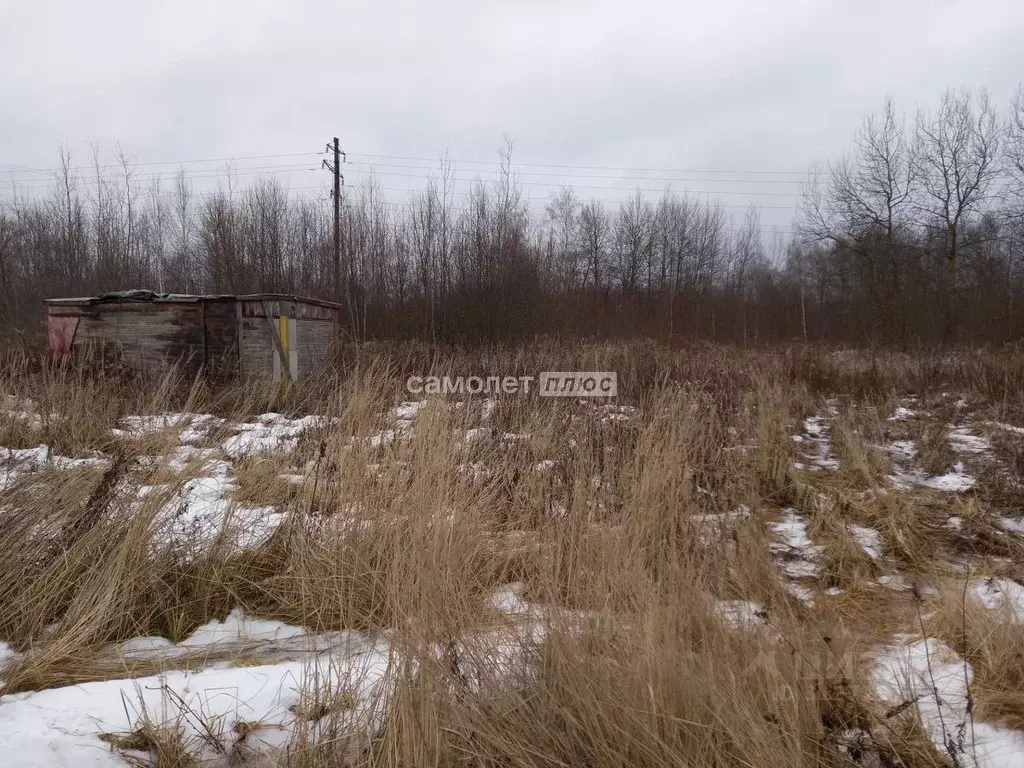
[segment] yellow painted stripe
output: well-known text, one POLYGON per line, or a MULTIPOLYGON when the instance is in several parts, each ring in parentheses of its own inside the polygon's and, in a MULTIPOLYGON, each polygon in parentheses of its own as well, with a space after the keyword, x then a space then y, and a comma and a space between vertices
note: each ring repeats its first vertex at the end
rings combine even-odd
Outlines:
POLYGON ((283 315, 279 317, 280 338, 283 351, 285 355, 284 365, 288 366, 288 357, 290 350, 290 341, 288 331, 289 326, 288 317, 283 315))

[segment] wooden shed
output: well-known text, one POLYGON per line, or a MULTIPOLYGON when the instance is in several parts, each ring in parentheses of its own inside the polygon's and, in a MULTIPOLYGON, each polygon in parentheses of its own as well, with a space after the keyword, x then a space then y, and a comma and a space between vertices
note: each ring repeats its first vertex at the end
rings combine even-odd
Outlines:
POLYGON ((143 290, 129 290, 92 297, 46 299, 49 346, 57 360, 87 348, 116 353, 130 366, 150 369, 177 364, 193 375, 201 371, 215 380, 257 377, 294 380, 326 368, 331 349, 340 331, 340 304, 286 294, 221 295, 158 294, 143 290))

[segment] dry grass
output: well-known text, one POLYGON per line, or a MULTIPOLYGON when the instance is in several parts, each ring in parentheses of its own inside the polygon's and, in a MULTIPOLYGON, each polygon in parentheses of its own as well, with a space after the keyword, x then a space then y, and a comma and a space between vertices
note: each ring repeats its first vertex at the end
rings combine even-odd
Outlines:
MULTIPOLYGON (((1019 544, 994 525, 1001 508, 985 491, 960 499, 925 489, 895 490, 887 482, 892 469, 880 446, 893 435, 884 420, 902 393, 959 389, 973 399, 1006 402, 1024 393, 1024 356, 972 353, 950 360, 891 355, 872 359, 799 348, 769 353, 606 344, 566 346, 543 342, 524 349, 434 350, 414 345, 365 349, 350 371, 288 391, 250 385, 215 394, 168 379, 155 387, 123 386, 117 400, 107 374, 12 367, 0 383, 15 401, 33 397, 38 412, 76 414, 27 428, 15 416, 0 422, 0 443, 13 448, 45 443, 67 457, 97 451, 125 457, 109 469, 39 470, 0 492, 0 638, 26 654, 2 672, 6 694, 189 667, 210 659, 116 660, 108 645, 144 634, 178 641, 239 605, 247 614, 323 630, 383 631, 404 660, 380 704, 381 725, 349 739, 354 694, 322 680, 304 680, 287 765, 310 767, 360 765, 597 766, 844 766, 857 754, 880 765, 947 766, 909 710, 886 717, 887 706, 875 699, 865 660, 870 649, 913 618, 916 597, 875 583, 883 571, 938 578, 949 563, 966 558, 1020 558, 1019 544), (295 452, 245 458, 232 464, 233 504, 276 507, 284 516, 281 526, 259 546, 239 549, 227 537, 165 542, 163 515, 168 499, 203 472, 202 461, 171 469, 165 456, 178 442, 174 429, 138 438, 113 438, 110 431, 124 415, 171 411, 209 412, 238 424, 262 412, 326 415, 336 421, 301 438, 295 452), (408 374, 511 374, 572 370, 618 370, 623 402, 637 407, 625 420, 613 420, 593 402, 502 397, 485 420, 479 399, 432 398, 407 439, 381 440, 408 374), (771 523, 787 505, 800 511, 817 546, 813 605, 792 596, 768 546, 771 523), (492 631, 509 623, 485 606, 489 593, 519 581, 526 599, 545 608, 542 637, 519 643, 514 673, 495 654, 492 631), (828 438, 840 471, 800 470, 802 421, 841 394, 828 438), (764 608, 764 624, 737 630, 722 618, 723 600, 749 600, 764 608), (883 536, 885 563, 867 556, 848 526, 871 526, 883 536), (139 501, 139 485, 167 484, 139 501), (951 513, 964 519, 960 532, 947 527, 951 513), (490 429, 467 440, 467 429, 490 429)), ((934 630, 975 665, 979 704, 987 716, 1024 728, 1020 692, 1024 667, 1018 630, 974 610, 967 621, 940 599, 934 630)), ((141 714, 134 730, 107 739, 125 755, 145 750, 158 765, 193 766, 209 742, 192 743, 177 726, 141 714)), ((924 469, 945 472, 952 462, 944 418, 913 424, 924 469)), ((240 762, 259 723, 242 723, 217 742, 240 762)), ((263 663, 259 652, 228 661, 239 665, 263 663)), ((213 448, 232 432, 227 426, 204 443, 213 448)))
POLYGON ((275 456, 259 456, 243 459, 235 464, 235 477, 237 488, 233 498, 240 504, 252 506, 273 506, 285 509, 292 504, 301 493, 303 484, 291 481, 286 476, 296 474, 289 457, 275 456))
POLYGON ((1024 729, 1024 624, 1007 621, 1007 617, 981 607, 966 590, 963 584, 950 583, 937 600, 937 609, 928 622, 928 630, 948 642, 950 646, 971 663, 974 674, 971 691, 977 702, 977 712, 980 717, 1018 729, 1024 729))
POLYGON ((833 422, 831 435, 833 449, 840 463, 843 473, 853 474, 852 483, 860 487, 871 487, 875 484, 884 484, 885 478, 893 471, 890 462, 881 446, 884 442, 884 429, 875 409, 852 409, 843 413, 833 422))
POLYGON ((949 444, 948 429, 943 422, 921 421, 916 434, 916 443, 919 462, 924 471, 931 475, 940 475, 948 472, 955 459, 955 455, 949 444))

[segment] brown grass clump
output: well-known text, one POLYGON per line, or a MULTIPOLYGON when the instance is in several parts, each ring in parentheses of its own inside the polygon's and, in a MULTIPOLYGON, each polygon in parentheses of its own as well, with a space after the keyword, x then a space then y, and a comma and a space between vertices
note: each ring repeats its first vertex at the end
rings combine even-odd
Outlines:
POLYGON ((948 524, 949 510, 947 497, 937 492, 916 488, 908 491, 897 491, 890 489, 866 498, 854 504, 858 518, 881 533, 887 553, 901 561, 904 568, 913 573, 927 572, 941 555, 948 550, 953 537, 948 524))
POLYGON ((974 675, 970 692, 976 701, 978 716, 1020 730, 1024 730, 1024 626, 1001 612, 986 609, 977 603, 964 584, 948 586, 937 601, 937 609, 927 622, 928 629, 949 644, 954 650, 971 664, 974 675))
POLYGON ((878 571, 878 566, 859 544, 850 532, 835 501, 827 498, 819 498, 810 519, 809 532, 812 540, 823 548, 820 557, 820 579, 823 586, 847 589, 864 580, 872 578, 878 571))
POLYGON ((285 477, 294 473, 290 462, 286 457, 274 456, 259 456, 243 459, 235 464, 234 475, 236 486, 233 499, 240 504, 257 507, 270 506, 286 508, 299 496, 302 490, 302 485, 285 477))
POLYGON ((131 732, 122 734, 110 733, 100 734, 100 739, 119 752, 121 756, 128 764, 142 768, 193 768, 201 762, 184 738, 180 728, 167 725, 156 725, 149 723, 131 732), (144 757, 136 753, 145 753, 144 757))
POLYGON ((919 424, 916 436, 916 444, 919 462, 923 470, 930 475, 940 475, 948 472, 955 460, 956 456, 949 444, 948 431, 945 423, 926 420, 919 424))
MULTIPOLYGON (((212 721, 193 709, 169 688, 162 686, 163 708, 175 713, 169 720, 155 718, 144 705, 133 715, 137 725, 130 731, 121 733, 101 733, 98 738, 111 746, 125 762, 138 768, 189 768, 208 763, 211 754, 227 764, 235 764, 235 758, 247 732, 259 726, 241 723, 230 753, 226 744, 230 741, 220 730, 220 723, 212 721)), ((125 713, 129 714, 129 705, 125 701, 125 713)))
POLYGON ((854 482, 863 487, 872 487, 877 484, 884 484, 886 478, 892 471, 890 462, 884 451, 879 447, 883 441, 883 429, 875 411, 861 408, 859 411, 844 410, 833 423, 831 434, 831 445, 840 463, 842 471, 853 475, 854 482))

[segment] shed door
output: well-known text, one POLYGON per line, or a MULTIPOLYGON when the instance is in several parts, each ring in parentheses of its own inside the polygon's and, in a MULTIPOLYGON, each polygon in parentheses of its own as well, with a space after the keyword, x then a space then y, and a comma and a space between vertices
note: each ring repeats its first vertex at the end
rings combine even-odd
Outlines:
POLYGON ((47 318, 49 348, 55 362, 63 362, 67 357, 72 347, 80 318, 76 316, 52 315, 47 318))
POLYGON ((299 371, 298 360, 298 342, 295 317, 279 316, 274 318, 278 337, 284 354, 284 361, 282 361, 280 352, 275 348, 273 362, 273 375, 275 381, 280 381, 285 364, 291 381, 297 380, 299 371))

